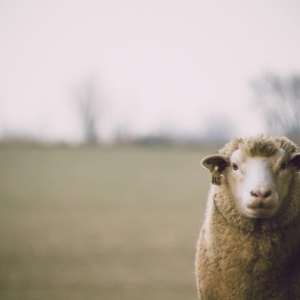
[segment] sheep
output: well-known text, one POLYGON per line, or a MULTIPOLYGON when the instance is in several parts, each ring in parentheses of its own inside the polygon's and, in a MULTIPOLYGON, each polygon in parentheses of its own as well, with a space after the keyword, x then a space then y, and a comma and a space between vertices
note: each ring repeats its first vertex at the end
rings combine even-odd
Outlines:
POLYGON ((300 153, 297 153, 297 146, 291 141, 285 137, 267 137, 261 135, 240 139, 235 139, 227 144, 220 150, 218 155, 213 155, 203 159, 202 165, 212 173, 212 184, 210 188, 205 216, 197 245, 196 272, 198 291, 201 300, 213 300, 218 299, 227 300, 279 300, 300 299, 300 175, 300 153))

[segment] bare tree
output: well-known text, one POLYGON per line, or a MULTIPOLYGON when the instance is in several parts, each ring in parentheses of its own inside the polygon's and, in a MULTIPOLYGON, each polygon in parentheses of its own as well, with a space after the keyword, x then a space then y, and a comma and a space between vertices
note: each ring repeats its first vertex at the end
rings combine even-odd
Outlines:
POLYGON ((295 74, 286 77, 282 77, 272 74, 267 74, 260 79, 253 82, 252 86, 258 99, 257 106, 261 111, 266 122, 269 133, 273 135, 286 135, 293 139, 300 140, 300 76, 295 74))
POLYGON ((100 98, 98 94, 97 86, 94 78, 92 78, 87 80, 77 87, 76 92, 76 107, 80 118, 81 126, 84 136, 85 142, 90 143, 98 143, 99 139, 98 132, 98 128, 100 117, 100 98))

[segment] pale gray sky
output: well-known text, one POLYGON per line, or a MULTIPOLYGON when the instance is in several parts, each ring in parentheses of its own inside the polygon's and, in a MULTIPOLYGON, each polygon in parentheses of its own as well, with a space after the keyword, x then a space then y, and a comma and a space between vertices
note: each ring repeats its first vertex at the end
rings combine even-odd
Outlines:
POLYGON ((300 73, 300 2, 296 0, 203 1, 198 0, 9 0, 0 0, 0 131, 21 131, 45 136, 50 139, 60 139, 75 140, 81 137, 73 97, 75 87, 93 76, 99 84, 99 91, 105 102, 105 112, 101 131, 103 135, 108 136, 119 127, 136 134, 143 134, 156 131, 173 129, 178 131, 201 132, 210 120, 228 117, 236 129, 236 135, 245 135, 263 131, 262 121, 258 117, 258 109, 251 104, 253 97, 248 83, 268 70, 281 74, 300 73))

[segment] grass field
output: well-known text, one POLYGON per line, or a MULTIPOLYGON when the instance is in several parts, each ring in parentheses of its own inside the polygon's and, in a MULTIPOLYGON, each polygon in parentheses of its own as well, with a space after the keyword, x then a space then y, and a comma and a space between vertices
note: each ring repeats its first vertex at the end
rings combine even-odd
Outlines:
POLYGON ((197 300, 194 273, 195 246, 202 221, 209 181, 209 176, 200 164, 201 159, 210 152, 197 149, 169 148, 158 149, 135 147, 114 147, 108 148, 84 147, 73 149, 65 147, 44 148, 30 147, 13 148, 9 147, 0 147, 0 300, 7 300, 57 300, 97 299, 110 300, 178 300, 197 300))

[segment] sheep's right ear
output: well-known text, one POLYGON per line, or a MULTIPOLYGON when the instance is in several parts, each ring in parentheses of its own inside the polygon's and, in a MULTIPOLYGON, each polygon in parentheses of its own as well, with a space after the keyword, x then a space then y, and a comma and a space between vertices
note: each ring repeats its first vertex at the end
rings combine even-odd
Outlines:
POLYGON ((205 158, 201 162, 204 167, 210 170, 210 172, 213 172, 216 165, 217 167, 218 165, 218 169, 221 173, 228 165, 229 158, 227 156, 221 155, 213 155, 205 158))
POLYGON ((221 183, 221 172, 225 170, 225 168, 229 165, 228 160, 229 162, 229 158, 227 156, 221 155, 214 155, 206 157, 202 161, 202 165, 210 171, 212 175, 212 184, 216 185, 220 185, 221 183))

